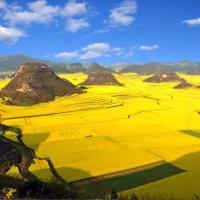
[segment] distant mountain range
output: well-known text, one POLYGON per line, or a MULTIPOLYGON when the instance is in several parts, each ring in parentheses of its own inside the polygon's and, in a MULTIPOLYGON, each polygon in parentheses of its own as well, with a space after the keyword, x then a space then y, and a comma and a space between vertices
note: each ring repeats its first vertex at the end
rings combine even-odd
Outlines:
POLYGON ((200 74, 200 62, 182 61, 178 63, 161 63, 155 62, 155 63, 137 64, 131 64, 127 66, 121 68, 120 72, 124 73, 127 72, 133 72, 137 73, 141 75, 146 75, 153 74, 161 72, 166 72, 164 71, 171 72, 181 72, 189 74, 200 74))
MULTIPOLYGON (((200 74, 200 62, 193 62, 186 60, 176 63, 160 63, 158 62, 142 64, 128 64, 122 63, 114 64, 106 67, 111 71, 115 71, 124 73, 127 72, 134 72, 143 75, 153 74, 165 71, 172 72, 181 72, 189 74, 200 74)), ((35 61, 36 62, 41 62, 48 65, 48 66, 53 68, 54 71, 58 73, 61 72, 69 73, 82 72, 88 72, 89 70, 88 68, 90 65, 90 69, 100 67, 98 66, 102 67, 102 65, 98 65, 97 63, 77 63, 65 62, 61 63, 53 61, 39 59, 33 58, 29 56, 21 54, 17 54, 19 55, 4 56, 0 56, 0 71, 16 71, 19 66, 24 63, 35 61)))
POLYGON ((52 68, 55 72, 60 73, 64 72, 67 73, 84 72, 86 69, 90 64, 91 63, 77 63, 65 62, 61 63, 53 61, 40 59, 34 58, 26 55, 20 54, 16 54, 18 55, 4 56, 0 56, 0 72, 11 71, 16 72, 20 65, 21 65, 28 62, 40 62, 45 64, 52 68))
POLYGON ((0 71, 16 71, 19 66, 24 63, 29 62, 35 61, 44 63, 51 66, 55 64, 55 62, 48 61, 46 60, 36 59, 26 55, 20 54, 16 54, 18 55, 4 56, 0 56, 0 71))
MULTIPOLYGON (((131 72, 137 73, 137 74, 141 75, 145 75, 156 74, 162 72, 180 72, 193 75, 198 74, 200 74, 200 62, 193 62, 185 60, 177 63, 161 63, 157 62, 141 64, 130 64, 124 63, 114 64, 106 67, 108 70, 122 73, 131 72)), ((93 66, 96 67, 96 65, 93 66)))

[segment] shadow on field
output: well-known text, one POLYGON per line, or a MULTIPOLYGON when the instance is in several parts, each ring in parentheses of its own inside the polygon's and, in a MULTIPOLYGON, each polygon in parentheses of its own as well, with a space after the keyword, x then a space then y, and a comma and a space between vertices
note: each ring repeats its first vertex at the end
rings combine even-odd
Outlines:
POLYGON ((188 171, 199 170, 200 173, 200 152, 195 152, 193 153, 188 154, 184 156, 183 156, 180 158, 174 161, 173 160, 173 164, 181 167, 182 168, 186 169, 188 171))
MULTIPOLYGON (((176 187, 176 190, 180 190, 184 195, 184 189, 182 188, 196 188, 195 194, 199 194, 199 185, 194 185, 198 183, 195 181, 197 180, 193 180, 193 178, 198 180, 198 179, 200 176, 200 151, 192 153, 191 153, 190 153, 183 156, 173 161, 174 162, 170 163, 178 169, 182 170, 182 172, 180 173, 174 174, 172 177, 177 175, 180 176, 186 172, 189 172, 189 176, 185 176, 183 179, 183 181, 178 181, 178 183, 176 187)), ((169 179, 169 182, 165 182, 164 184, 170 184, 173 180, 173 182, 177 180, 176 179, 172 179, 172 181, 170 181, 170 175, 169 177, 165 177, 169 179)), ((159 181, 158 183, 157 185, 154 185, 154 187, 158 187, 158 188, 163 186, 163 185, 162 181, 159 186, 159 181)), ((163 171, 159 171, 157 172, 161 174, 166 173, 163 171)), ((142 185, 150 184, 155 181, 147 183, 145 183, 142 185)), ((131 187, 128 189, 133 189, 137 187, 138 186, 133 186, 135 187, 131 187)), ((137 181, 136 179, 132 181, 136 181, 135 185, 137 185, 137 181)), ((156 180, 157 182, 158 181, 162 180, 163 178, 156 180)), ((179 177, 178 180, 181 180, 181 177, 179 177)), ((150 177, 153 174, 149 174, 150 177)), ((146 177, 143 178, 146 180, 146 177)), ((186 189, 185 193, 187 191, 186 189)))
MULTIPOLYGON (((101 191, 108 192, 109 192, 114 188, 119 192, 134 188, 155 182, 168 178, 176 176, 186 172, 191 172, 193 173, 193 177, 199 176, 200 172, 200 150, 199 152, 191 153, 183 156, 175 160, 171 163, 165 163, 159 166, 154 167, 149 169, 146 169, 142 171, 121 175, 104 180, 102 179, 101 181, 85 184, 81 186, 88 191, 94 191, 92 190, 103 192, 101 191)), ((181 186, 180 187, 180 188, 185 186, 185 182, 183 181, 181 186)), ((188 182, 189 185, 192 182, 188 182)))
MULTIPOLYGON (((76 178, 80 179, 84 179, 92 176, 91 175, 89 172, 88 172, 81 169, 68 167, 59 167, 61 168, 56 168, 56 170, 59 174, 63 178, 67 181, 69 182, 78 179, 76 178)), ((37 170, 32 172, 39 177, 44 178, 46 177, 51 178, 51 174, 49 169, 46 168, 44 169, 37 170)))
MULTIPOLYGON (((39 148, 40 144, 47 140, 48 136, 49 138, 50 133, 46 132, 42 133, 38 133, 30 134, 24 134, 23 136, 23 140, 25 144, 31 148, 34 148, 32 149, 37 150, 39 148)), ((16 136, 12 134, 13 135, 6 135, 6 137, 14 141, 17 141, 16 136)))
POLYGON ((195 137, 200 138, 200 131, 198 130, 181 130, 178 132, 181 132, 188 135, 195 137))
POLYGON ((83 185, 83 188, 87 191, 91 191, 108 192, 112 191, 112 188, 114 188, 119 192, 138 187, 147 184, 154 182, 177 175, 181 173, 186 172, 170 163, 163 163, 163 164, 151 168, 136 172, 134 172, 126 174, 122 174, 111 178, 96 182, 97 183, 90 183, 83 185))

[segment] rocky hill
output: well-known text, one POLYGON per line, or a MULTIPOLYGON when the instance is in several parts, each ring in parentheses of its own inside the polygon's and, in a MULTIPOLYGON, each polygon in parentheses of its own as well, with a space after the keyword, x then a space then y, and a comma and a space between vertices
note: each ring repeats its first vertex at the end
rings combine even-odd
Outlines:
POLYGON ((81 90, 76 88, 73 84, 66 80, 61 79, 55 74, 53 70, 46 65, 42 63, 35 62, 25 63, 25 64, 21 65, 15 76, 0 92, 0 97, 4 99, 7 103, 14 105, 31 105, 36 104, 42 102, 47 102, 55 99, 56 96, 72 95, 72 94, 81 92, 81 90))
POLYGON ((174 89, 185 89, 193 87, 193 84, 189 83, 186 81, 182 81, 182 82, 175 86, 174 89))
POLYGON ((84 72, 85 70, 85 69, 81 63, 72 63, 67 66, 67 70, 71 73, 84 72))
POLYGON ((81 72, 85 72, 85 68, 83 67, 81 63, 73 63, 69 64, 59 63, 50 67, 55 71, 53 72, 60 73, 74 73, 81 72))
POLYGON ((55 73, 70 73, 70 72, 67 68, 67 66, 63 63, 58 63, 58 64, 51 66, 51 67, 55 73))
POLYGON ((95 72, 90 72, 90 74, 89 74, 87 79, 81 84, 86 85, 121 85, 117 80, 112 73, 105 71, 97 71, 95 72))
POLYGON ((112 73, 113 72, 115 72, 112 69, 106 68, 99 64, 95 62, 91 62, 86 71, 87 75, 88 73, 88 78, 81 84, 86 85, 121 85, 116 79, 112 73))
POLYGON ((86 72, 88 74, 100 72, 108 72, 113 73, 114 71, 112 69, 106 68, 101 65, 97 64, 99 63, 94 62, 90 64, 87 69, 86 72))
POLYGON ((144 82, 150 82, 154 83, 167 82, 179 81, 183 81, 185 80, 181 78, 174 72, 163 72, 156 74, 144 80, 144 82))

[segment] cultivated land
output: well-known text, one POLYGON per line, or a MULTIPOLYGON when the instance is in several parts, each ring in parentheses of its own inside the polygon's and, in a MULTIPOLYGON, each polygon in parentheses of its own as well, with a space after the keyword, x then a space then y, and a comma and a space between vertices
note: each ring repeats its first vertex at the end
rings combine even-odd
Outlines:
MULTIPOLYGON (((128 73, 120 75, 116 75, 117 80, 125 86, 89 86, 87 93, 76 95, 58 98, 54 101, 27 107, 19 106, 11 106, 0 104, 0 108, 4 113, 5 123, 14 126, 18 126, 23 129, 25 143, 34 148, 39 156, 50 156, 59 173, 68 181, 72 181, 109 174, 135 168, 142 167, 138 174, 129 174, 121 178, 128 181, 128 186, 122 189, 134 188, 124 191, 125 194, 138 193, 151 193, 159 195, 178 197, 187 199, 192 197, 193 193, 200 195, 199 184, 200 186, 200 122, 200 89, 191 88, 183 90, 172 89, 178 82, 164 83, 146 83, 142 81, 149 76, 138 76, 132 73, 128 73), (149 164, 163 162, 167 164, 151 169, 145 169, 149 164), (135 183, 130 185, 130 178, 135 183), (148 178, 149 181, 143 181, 148 178)), ((50 178, 50 173, 45 163, 41 161, 32 166, 31 170, 41 178, 47 179, 50 178)), ((80 73, 76 74, 61 74, 60 77, 65 78, 75 84, 82 83, 87 77, 85 74, 80 73)), ((181 78, 187 79, 185 80, 196 85, 200 84, 200 76, 194 76, 179 74, 181 78)), ((1 80, 0 84, 1 89, 9 80, 1 80)), ((11 133, 9 137, 15 139, 11 133)), ((15 169, 10 173, 16 173, 15 169)), ((115 181, 111 174, 112 181, 115 181)), ((105 182, 104 186, 109 183, 105 182)))

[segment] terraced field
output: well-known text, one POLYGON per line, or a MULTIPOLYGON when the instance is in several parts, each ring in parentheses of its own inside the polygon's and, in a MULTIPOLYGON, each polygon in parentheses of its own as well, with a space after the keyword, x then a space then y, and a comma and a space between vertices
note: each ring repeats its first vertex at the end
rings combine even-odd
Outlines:
MULTIPOLYGON (((116 75, 117 79, 125 86, 89 86, 87 93, 59 98, 54 101, 29 107, 19 107, 0 104, 0 109, 3 113, 6 124, 18 126, 23 129, 25 142, 36 149, 37 154, 41 156, 50 156, 60 174, 68 181, 76 181, 93 177, 103 176, 126 170, 145 166, 149 164, 164 161, 170 164, 167 168, 158 167, 152 173, 154 177, 148 177, 149 182, 144 180, 150 172, 141 171, 139 175, 132 172, 120 180, 128 180, 128 187, 121 188, 119 183, 119 175, 112 177, 111 184, 116 184, 120 191, 126 190, 124 194, 139 193, 153 193, 188 199, 195 193, 200 195, 199 187, 200 183, 200 122, 200 89, 174 90, 173 88, 178 82, 154 84, 142 82, 147 76, 138 76, 131 73, 116 75)), ((38 176, 45 179, 49 179, 51 175, 45 163, 39 161, 30 169, 38 176)), ((66 74, 59 75, 63 78, 67 78, 75 84, 79 84, 85 80, 86 75, 80 74, 66 74)), ((200 76, 179 75, 193 83, 200 84, 200 76)), ((0 87, 3 87, 9 80, 0 81, 0 87)), ((9 137, 15 138, 10 132, 9 137)), ((14 168, 11 173, 17 173, 14 168)), ((107 182, 103 186, 111 183, 107 182)))

